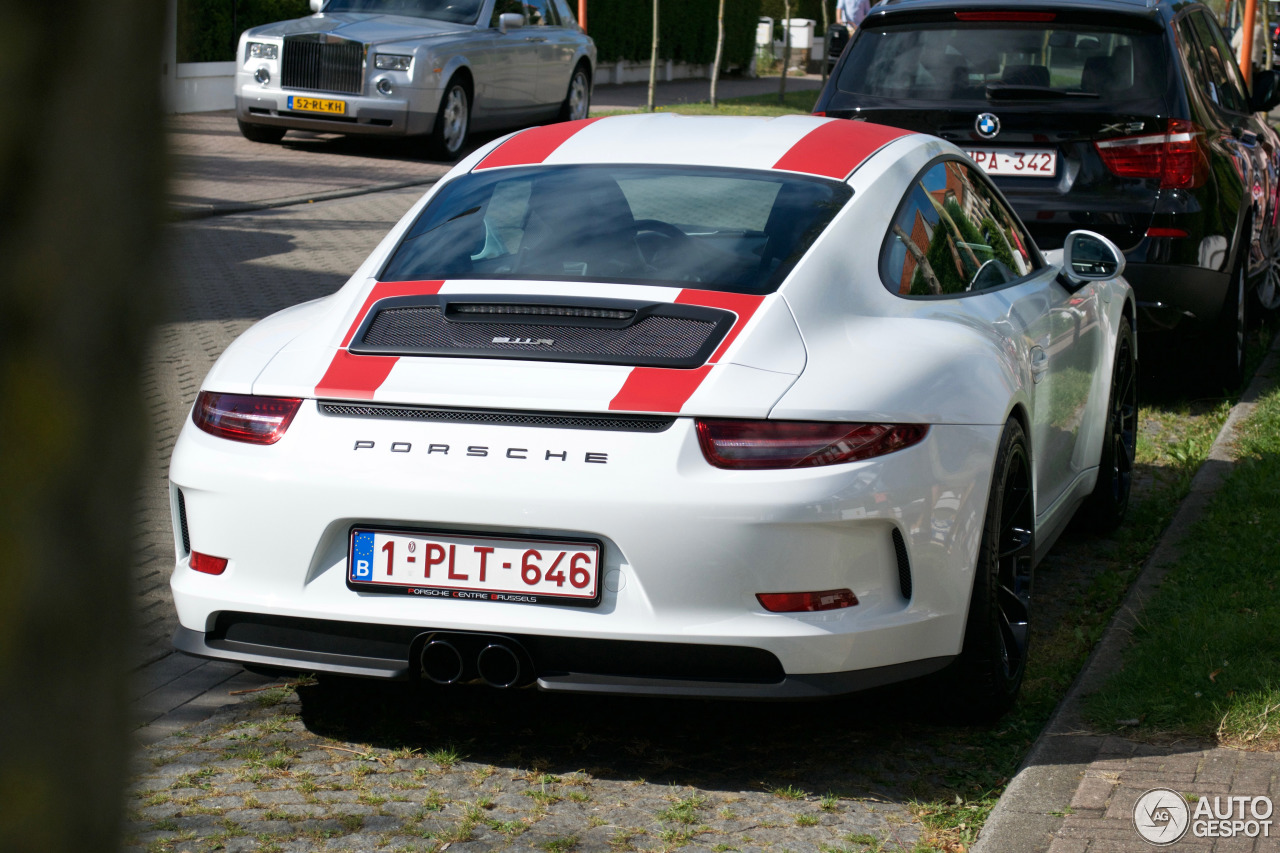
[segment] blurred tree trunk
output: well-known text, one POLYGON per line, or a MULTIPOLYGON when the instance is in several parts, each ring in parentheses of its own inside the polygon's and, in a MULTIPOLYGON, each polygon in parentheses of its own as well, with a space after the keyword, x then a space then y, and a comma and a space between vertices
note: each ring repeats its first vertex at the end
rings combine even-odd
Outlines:
POLYGON ((3 1, 0 76, 8 119, 0 123, 0 259, 0 650, 0 846, 14 851, 116 851, 130 741, 128 676, 132 651, 132 517, 147 422, 139 376, 159 296, 153 270, 162 188, 163 150, 159 111, 164 0, 29 2, 3 1))
POLYGON ((822 45, 821 78, 824 88, 827 79, 828 69, 828 56, 830 48, 829 31, 830 27, 828 5, 827 0, 822 0, 821 4, 822 22, 822 45))
POLYGON ((651 113, 655 111, 655 97, 659 39, 659 0, 653 0, 652 36, 650 68, 646 111, 651 113))
POLYGON ((725 0, 720 0, 718 12, 718 26, 715 58, 711 74, 710 103, 713 108, 718 107, 717 89, 721 64, 723 60, 723 52, 725 37, 724 23, 725 5, 725 0))
POLYGON ((778 103, 783 104, 785 100, 786 82, 791 53, 790 23, 791 13, 791 7, 790 0, 784 0, 783 39, 783 50, 782 65, 778 97, 778 103))

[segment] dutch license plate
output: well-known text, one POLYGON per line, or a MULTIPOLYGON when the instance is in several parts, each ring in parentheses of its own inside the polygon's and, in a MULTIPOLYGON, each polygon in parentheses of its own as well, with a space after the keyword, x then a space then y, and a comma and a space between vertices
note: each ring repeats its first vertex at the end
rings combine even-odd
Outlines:
POLYGON ((296 96, 288 96, 287 105, 289 110, 316 112, 341 115, 345 114, 346 102, 339 100, 324 99, 296 96))
POLYGON ((1058 155, 1056 151, 1051 149, 1027 149, 1023 150, 1005 149, 966 149, 965 153, 989 174, 1004 176, 1044 177, 1049 178, 1056 176, 1058 155))
POLYGON ((425 532, 355 528, 351 532, 347 582, 354 590, 392 592, 430 597, 533 604, 546 603, 590 605, 598 602, 600 545, 596 542, 543 539, 510 539, 473 535, 444 535, 425 532))

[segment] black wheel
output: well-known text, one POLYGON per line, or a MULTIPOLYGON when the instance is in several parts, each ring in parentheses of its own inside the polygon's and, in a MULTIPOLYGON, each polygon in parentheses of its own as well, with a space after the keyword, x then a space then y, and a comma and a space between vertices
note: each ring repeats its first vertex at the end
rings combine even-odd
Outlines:
POLYGON ((1272 241, 1265 269, 1258 279, 1253 291, 1254 304, 1264 316, 1280 309, 1280 226, 1278 226, 1272 241))
POLYGON ((430 140, 430 152, 434 159, 452 161, 458 158, 465 144, 468 135, 471 97, 466 85, 456 77, 448 85, 442 98, 430 140))
POLYGON ((976 563, 972 593, 961 654, 948 673, 957 715, 966 722, 991 723, 1012 708, 1025 673, 1029 640, 1029 618, 1034 556, 1034 515, 1028 447, 1023 428, 1014 418, 1005 424, 997 456, 976 563))
POLYGON ((571 78, 566 97, 561 107, 558 120, 565 121, 584 119, 588 117, 590 104, 591 90, 589 74, 586 65, 580 64, 575 69, 571 78))
POLYGON ((273 126, 250 124, 243 121, 237 120, 240 133, 248 140, 259 143, 278 144, 286 134, 286 129, 273 126))
POLYGON ((1213 336, 1210 382, 1218 388, 1235 389, 1240 385, 1243 375, 1245 342, 1247 326, 1244 264, 1242 259, 1233 275, 1213 336))
POLYGON ((1130 322, 1124 319, 1118 334, 1097 485, 1083 507, 1083 513, 1091 525, 1100 533, 1107 533, 1119 526, 1126 514, 1132 483, 1138 421, 1137 366, 1133 333, 1130 322))

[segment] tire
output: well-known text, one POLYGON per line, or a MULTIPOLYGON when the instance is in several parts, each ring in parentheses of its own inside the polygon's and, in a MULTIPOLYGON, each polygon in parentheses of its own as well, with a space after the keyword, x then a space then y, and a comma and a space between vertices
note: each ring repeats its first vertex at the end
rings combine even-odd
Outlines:
POLYGON ((1258 278, 1257 282, 1252 291, 1253 305, 1258 311, 1260 316, 1270 315, 1280 308, 1280 226, 1279 224, 1268 255, 1265 271, 1258 278))
POLYGON ((956 715, 966 723, 993 723, 1013 706, 1024 678, 1029 642, 1029 617, 1035 547, 1030 458, 1025 434, 1019 422, 1011 418, 1004 427, 997 455, 975 567, 973 585, 961 654, 946 672, 947 686, 955 700, 956 715))
POLYGON ((587 118, 589 113, 591 93, 590 77, 587 68, 584 64, 579 64, 575 69, 571 78, 565 99, 561 106, 558 121, 578 120, 587 118))
POLYGON ((433 159, 451 162, 458 159, 465 145, 468 134, 471 106, 471 97, 467 85, 455 76, 448 84, 442 97, 429 142, 429 153, 433 159))
POLYGON ((1097 484, 1082 508, 1082 516, 1096 532, 1104 534, 1113 531, 1122 523, 1127 510, 1132 484, 1138 422, 1137 386, 1138 373, 1132 325, 1125 317, 1118 332, 1097 484))
POLYGON ((1242 259, 1234 273, 1214 331, 1211 343, 1210 382, 1216 390, 1223 388, 1234 391, 1241 383, 1243 376, 1245 342, 1247 327, 1246 307, 1248 302, 1245 289, 1244 263, 1242 259))
POLYGON ((286 133, 286 129, 272 126, 252 124, 237 120, 239 130, 243 137, 250 141, 259 143, 276 144, 281 142, 286 133))

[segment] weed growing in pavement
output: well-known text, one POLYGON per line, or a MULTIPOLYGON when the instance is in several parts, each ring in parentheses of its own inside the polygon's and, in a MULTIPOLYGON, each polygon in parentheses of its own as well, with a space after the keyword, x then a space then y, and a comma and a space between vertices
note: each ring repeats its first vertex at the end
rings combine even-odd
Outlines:
POLYGON ((660 820, 670 821, 687 825, 694 823, 698 820, 697 811, 707 806, 708 798, 702 795, 692 794, 690 796, 676 800, 671 806, 657 813, 656 817, 660 820))
POLYGON ((462 756, 458 749, 452 746, 449 746, 425 752, 425 756, 442 769, 449 770, 462 760, 462 756))
POLYGON ((795 825, 799 827, 811 827, 819 824, 819 820, 815 815, 801 814, 797 814, 795 817, 795 825))
POLYGON ((579 842, 577 835, 571 835, 549 840, 538 845, 542 849, 551 853, 565 853, 575 848, 579 842))
POLYGON ((790 784, 786 786, 773 789, 771 793, 780 798, 790 800, 798 800, 805 799, 809 793, 790 784))
POLYGON ((832 793, 828 793, 823 795, 820 801, 820 807, 823 811, 831 813, 838 811, 838 797, 832 793))
POLYGON ((581 803, 589 802, 591 799, 590 795, 583 792, 573 791, 567 794, 568 799, 574 802, 581 803))

